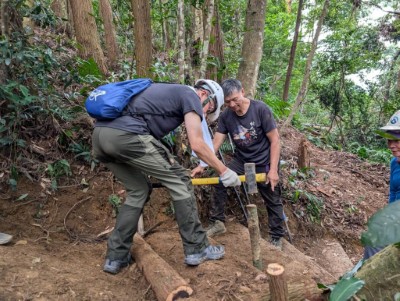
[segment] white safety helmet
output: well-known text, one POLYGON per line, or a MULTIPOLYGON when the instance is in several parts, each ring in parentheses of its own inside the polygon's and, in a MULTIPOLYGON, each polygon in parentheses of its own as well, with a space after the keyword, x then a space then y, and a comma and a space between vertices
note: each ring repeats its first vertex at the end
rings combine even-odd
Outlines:
POLYGON ((215 111, 209 114, 208 115, 209 121, 212 122, 216 120, 218 118, 221 111, 221 108, 224 103, 224 94, 222 89, 220 85, 216 82, 212 80, 206 79, 200 79, 198 80, 197 80, 194 87, 204 89, 210 92, 211 93, 211 97, 216 99, 217 103, 216 106, 217 106, 215 111))
POLYGON ((392 115, 387 124, 383 127, 376 131, 376 133, 385 138, 391 140, 400 140, 400 110, 398 111, 392 115))

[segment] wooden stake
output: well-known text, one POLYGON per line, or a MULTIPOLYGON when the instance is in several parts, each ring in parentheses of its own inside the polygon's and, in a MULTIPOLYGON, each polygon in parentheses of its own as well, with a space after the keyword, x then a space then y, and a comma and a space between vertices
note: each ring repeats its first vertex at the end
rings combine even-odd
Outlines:
POLYGON ((273 263, 269 264, 266 271, 269 276, 269 284, 271 300, 276 301, 288 301, 288 288, 286 280, 284 276, 284 268, 283 266, 276 263, 273 263))
POLYGON ((262 261, 260 243, 260 235, 259 222, 256 205, 252 204, 246 206, 249 214, 248 219, 248 230, 249 228, 251 246, 253 259, 253 266, 259 269, 262 270, 262 261))
POLYGON ((181 298, 188 298, 193 292, 193 290, 181 276, 163 259, 150 247, 140 235, 136 234, 134 237, 134 244, 132 251, 135 261, 156 294, 157 300, 162 301, 170 301, 177 300, 181 298))

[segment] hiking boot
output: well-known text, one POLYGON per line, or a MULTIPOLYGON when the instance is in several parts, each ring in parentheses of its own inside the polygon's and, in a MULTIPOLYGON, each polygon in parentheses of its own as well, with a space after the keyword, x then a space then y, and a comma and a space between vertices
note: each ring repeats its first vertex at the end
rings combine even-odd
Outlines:
POLYGON ((271 244, 279 250, 282 251, 282 238, 280 237, 271 237, 269 241, 270 245, 271 244))
POLYGON ((222 234, 226 232, 226 228, 223 222, 218 220, 217 220, 209 226, 206 230, 207 232, 207 236, 210 237, 211 237, 222 234))
POLYGON ((220 259, 224 256, 225 252, 224 247, 222 246, 214 246, 210 245, 200 253, 187 255, 185 258, 185 263, 188 265, 192 266, 196 266, 207 260, 216 260, 220 259))
POLYGON ((103 271, 108 273, 115 274, 119 273, 121 269, 127 266, 133 262, 133 259, 130 253, 129 253, 127 258, 123 260, 111 260, 107 258, 106 259, 103 269, 103 271))
POLYGON ((6 244, 8 243, 12 240, 12 236, 8 234, 4 233, 1 233, 0 231, 0 245, 6 244))

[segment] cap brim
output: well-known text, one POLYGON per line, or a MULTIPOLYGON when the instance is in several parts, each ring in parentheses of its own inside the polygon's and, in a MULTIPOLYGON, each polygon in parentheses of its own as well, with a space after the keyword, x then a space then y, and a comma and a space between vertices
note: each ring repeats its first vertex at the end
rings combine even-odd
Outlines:
POLYGON ((384 138, 388 140, 400 140, 400 136, 398 137, 381 129, 377 130, 376 129, 375 133, 384 138))
POLYGON ((380 128, 380 130, 386 131, 390 130, 395 131, 393 130, 399 131, 400 129, 398 125, 397 126, 391 125, 387 125, 385 126, 380 128))
POLYGON ((218 119, 220 112, 220 107, 217 107, 216 111, 215 109, 215 112, 208 114, 208 118, 210 122, 213 122, 218 119))

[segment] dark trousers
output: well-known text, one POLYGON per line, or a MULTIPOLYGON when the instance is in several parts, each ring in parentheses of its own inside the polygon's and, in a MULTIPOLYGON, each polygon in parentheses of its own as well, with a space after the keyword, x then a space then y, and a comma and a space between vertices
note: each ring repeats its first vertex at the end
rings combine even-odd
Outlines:
MULTIPOLYGON (((283 224, 284 220, 283 209, 283 205, 281 199, 281 186, 279 182, 272 192, 271 184, 257 183, 258 190, 264 201, 267 210, 268 216, 269 232, 272 238, 276 238, 284 236, 285 232, 283 224)), ((221 182, 220 184, 215 185, 215 190, 211 202, 210 221, 215 222, 213 221, 219 220, 223 222, 225 221, 224 211, 227 198, 227 190, 221 182)), ((244 175, 244 161, 243 161, 235 157, 226 165, 231 169, 240 175, 244 175)), ((256 173, 265 173, 266 167, 264 166, 256 166, 256 173)))

